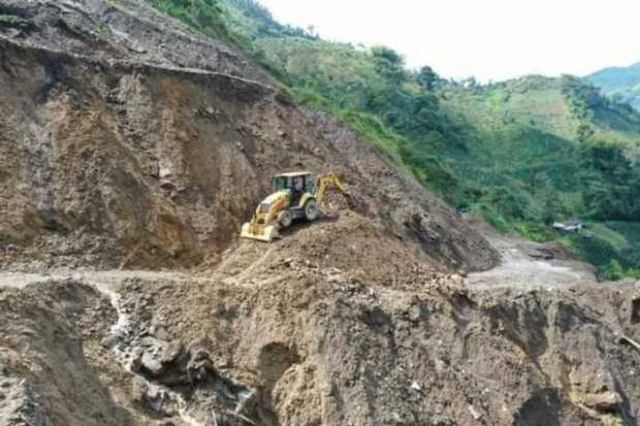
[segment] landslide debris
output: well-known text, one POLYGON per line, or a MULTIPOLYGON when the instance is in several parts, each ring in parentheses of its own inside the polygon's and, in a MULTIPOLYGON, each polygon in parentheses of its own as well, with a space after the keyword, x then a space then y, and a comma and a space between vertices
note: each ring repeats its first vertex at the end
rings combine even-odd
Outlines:
MULTIPOLYGON (((634 424, 639 409, 640 387, 636 379, 640 364, 638 321, 640 286, 632 284, 617 285, 589 284, 549 290, 469 288, 460 277, 436 275, 417 284, 409 272, 386 286, 351 273, 357 265, 323 266, 300 254, 313 237, 304 230, 260 256, 264 245, 251 241, 227 255, 219 267, 190 276, 130 278, 118 283, 116 301, 77 281, 44 282, 17 289, 0 290, 1 320, 8 325, 0 334, 2 353, 13 353, 13 362, 3 360, 1 394, 20 394, 31 418, 43 417, 54 424, 103 424, 101 415, 118 416, 114 424, 355 425, 385 424, 428 425, 487 424, 507 425, 570 424, 634 424), (100 408, 91 415, 75 411, 76 405, 100 408), (78 386, 96 391, 74 394, 78 386), (245 257, 250 250, 257 256, 245 257)), ((98 272, 91 281, 104 290, 98 272)), ((320 223, 325 233, 336 223, 320 223)), ((401 259, 412 262, 412 256, 405 251, 401 259)), ((0 402, 0 416, 7 412, 0 402)))
MULTIPOLYGON (((408 265, 415 260, 410 250, 399 251, 394 257, 404 264, 394 281, 373 280, 356 272, 363 263, 356 255, 342 254, 339 268, 331 250, 314 251, 315 235, 307 228, 265 250, 263 245, 248 241, 205 276, 173 282, 140 282, 122 291, 129 298, 143 293, 151 302, 137 315, 149 322, 161 323, 168 335, 199 342, 219 371, 254 391, 255 405, 247 405, 243 414, 258 424, 332 424, 341 425, 398 424, 413 425, 498 424, 502 425, 575 424, 634 424, 640 398, 637 382, 639 351, 619 338, 627 332, 632 340, 639 338, 633 311, 640 287, 630 283, 617 286, 583 282, 552 289, 468 287, 460 276, 420 272, 418 280, 408 265)), ((395 249, 373 233, 353 233, 350 240, 358 247, 378 240, 382 257, 395 249)), ((358 218, 342 217, 337 221, 317 224, 329 240, 345 232, 339 225, 343 220, 351 230, 358 218)))

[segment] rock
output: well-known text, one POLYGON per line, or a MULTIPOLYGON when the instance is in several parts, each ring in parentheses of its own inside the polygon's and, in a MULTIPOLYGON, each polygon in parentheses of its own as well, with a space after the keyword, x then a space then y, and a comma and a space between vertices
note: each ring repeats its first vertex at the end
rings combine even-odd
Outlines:
POLYGON ((171 396, 160 386, 150 383, 139 377, 134 377, 132 382, 131 393, 132 400, 138 405, 155 413, 164 416, 170 415, 170 407, 173 402, 171 396))
POLYGON ((164 348, 165 349, 162 354, 162 359, 161 357, 163 363, 167 363, 172 362, 177 359, 182 352, 184 348, 181 342, 177 340, 168 343, 164 348))
POLYGON ((184 347, 180 341, 175 341, 169 342, 148 336, 142 339, 141 343, 142 349, 135 358, 133 364, 134 371, 138 371, 145 375, 157 378, 163 375, 166 371, 168 365, 177 361, 180 356, 183 352, 184 347))
POLYGON ((197 349, 190 351, 191 355, 187 367, 187 373, 191 382, 196 382, 203 381, 206 377, 212 373, 215 375, 215 371, 209 353, 201 349, 197 349))
POLYGON ((160 325, 161 326, 154 326, 153 328, 153 332, 150 328, 150 334, 151 334, 159 339, 164 340, 169 340, 170 336, 168 332, 165 327, 160 325))
POLYGON ((329 283, 342 283, 346 282, 346 277, 344 273, 339 269, 334 267, 329 267, 331 268, 327 268, 325 272, 327 281, 329 283))
POLYGON ((165 178, 163 178, 160 183, 160 187, 165 190, 170 191, 176 191, 177 189, 177 185, 170 180, 165 178))
POLYGON ((165 179, 171 176, 172 175, 172 171, 170 167, 162 166, 159 168, 158 174, 161 179, 165 179))
POLYGON ((210 377, 216 377, 217 373, 209 353, 200 347, 194 347, 187 350, 180 341, 164 341, 150 336, 141 339, 139 350, 132 365, 133 371, 143 375, 149 379, 168 386, 192 384, 203 381, 210 377))
POLYGON ((146 395, 148 389, 148 385, 145 380, 138 376, 134 376, 131 385, 131 396, 133 401, 137 403, 144 403, 146 395))
POLYGON ((607 391, 602 393, 594 394, 588 394, 583 396, 583 402, 586 406, 594 409, 598 411, 607 412, 617 411, 620 405, 623 401, 621 397, 617 392, 611 391, 607 391))
POLYGON ((421 310, 419 306, 415 305, 413 305, 409 310, 408 314, 409 318, 411 321, 416 322, 420 319, 421 315, 421 310))
POLYGON ((118 336, 114 335, 108 335, 101 340, 101 344, 104 348, 109 349, 114 347, 118 342, 118 336))
POLYGON ((470 413, 475 420, 478 420, 482 418, 482 413, 478 412, 473 405, 469 405, 467 408, 470 413))
POLYGON ((157 413, 162 413, 163 404, 166 398, 166 393, 162 389, 154 385, 148 387, 146 394, 146 401, 149 408, 153 411, 157 413))
POLYGON ((145 351, 142 355, 140 362, 141 367, 145 369, 149 373, 153 376, 158 376, 162 373, 163 369, 163 365, 162 364, 155 353, 151 352, 145 351))

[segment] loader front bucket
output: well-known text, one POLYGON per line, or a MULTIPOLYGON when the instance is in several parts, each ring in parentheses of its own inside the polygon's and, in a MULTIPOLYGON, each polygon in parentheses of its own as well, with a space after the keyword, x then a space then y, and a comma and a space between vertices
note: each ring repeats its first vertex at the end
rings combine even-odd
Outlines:
POLYGON ((271 225, 262 227, 258 226, 252 229, 251 223, 246 223, 242 225, 241 238, 245 238, 268 242, 272 241, 274 239, 280 237, 276 226, 271 225))

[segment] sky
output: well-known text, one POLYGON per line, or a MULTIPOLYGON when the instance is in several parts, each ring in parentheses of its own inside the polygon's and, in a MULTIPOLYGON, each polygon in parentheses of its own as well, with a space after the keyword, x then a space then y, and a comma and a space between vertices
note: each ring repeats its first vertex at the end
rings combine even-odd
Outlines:
POLYGON ((311 25, 322 38, 370 46, 384 44, 402 53, 410 67, 429 65, 443 77, 459 79, 473 76, 482 81, 496 81, 528 74, 541 74, 551 76, 570 74, 582 76, 610 66, 626 66, 640 61, 640 0, 392 0, 260 0, 278 21, 306 28, 311 25))

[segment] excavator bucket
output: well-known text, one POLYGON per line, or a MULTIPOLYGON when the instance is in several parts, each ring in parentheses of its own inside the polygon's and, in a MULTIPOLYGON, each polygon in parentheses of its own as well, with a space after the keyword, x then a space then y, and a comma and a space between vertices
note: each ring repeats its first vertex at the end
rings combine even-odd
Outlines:
POLYGON ((241 237, 251 239, 267 242, 279 237, 279 235, 277 227, 272 225, 266 226, 260 226, 252 227, 251 223, 247 223, 243 224, 241 232, 241 237))

